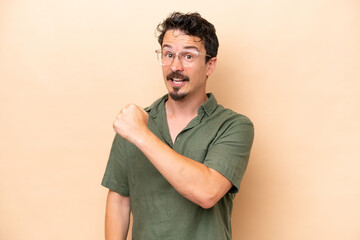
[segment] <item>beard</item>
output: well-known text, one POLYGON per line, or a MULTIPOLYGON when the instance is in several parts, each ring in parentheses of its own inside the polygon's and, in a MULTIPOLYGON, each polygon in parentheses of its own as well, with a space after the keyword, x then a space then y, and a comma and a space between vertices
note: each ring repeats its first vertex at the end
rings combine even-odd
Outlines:
MULTIPOLYGON (((179 93, 180 87, 172 87, 173 91, 168 93, 173 100, 178 101, 184 99, 187 95, 187 93, 179 93)), ((172 81, 172 78, 179 78, 184 80, 182 81, 189 81, 189 77, 185 76, 178 72, 173 72, 171 73, 166 76, 167 81, 172 81)))
POLYGON ((177 88, 173 87, 173 92, 169 92, 170 97, 174 100, 177 101, 181 100, 187 96, 187 93, 179 93, 179 89, 181 88, 177 88))

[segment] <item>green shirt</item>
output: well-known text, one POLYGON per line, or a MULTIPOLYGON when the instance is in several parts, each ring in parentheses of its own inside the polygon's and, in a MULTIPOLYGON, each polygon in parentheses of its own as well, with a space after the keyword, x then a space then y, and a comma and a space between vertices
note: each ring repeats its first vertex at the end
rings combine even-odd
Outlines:
POLYGON ((130 196, 131 208, 133 216, 133 240, 224 240, 231 239, 231 217, 233 200, 240 186, 240 182, 247 166, 254 135, 253 125, 247 117, 236 113, 219 105, 212 94, 208 94, 209 99, 198 109, 198 114, 178 135, 174 143, 172 142, 167 123, 165 109, 166 95, 158 100, 145 110, 149 113, 148 127, 153 133, 176 152, 199 162, 219 172, 232 182, 233 186, 229 192, 210 209, 204 209, 185 198, 176 191, 158 171, 136 146, 128 142, 117 134, 114 139, 108 163, 103 180, 102 185, 124 196, 130 196))

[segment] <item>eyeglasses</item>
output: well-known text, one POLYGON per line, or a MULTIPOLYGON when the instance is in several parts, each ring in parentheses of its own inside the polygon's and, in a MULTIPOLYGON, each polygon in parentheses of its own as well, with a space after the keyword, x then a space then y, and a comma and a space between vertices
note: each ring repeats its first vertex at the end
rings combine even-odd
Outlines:
POLYGON ((157 55, 158 61, 159 61, 161 65, 168 65, 172 64, 172 63, 177 56, 179 59, 184 67, 192 67, 199 55, 203 55, 208 57, 212 57, 209 55, 205 54, 195 51, 188 50, 179 52, 175 54, 173 51, 166 49, 159 49, 154 51, 157 55))

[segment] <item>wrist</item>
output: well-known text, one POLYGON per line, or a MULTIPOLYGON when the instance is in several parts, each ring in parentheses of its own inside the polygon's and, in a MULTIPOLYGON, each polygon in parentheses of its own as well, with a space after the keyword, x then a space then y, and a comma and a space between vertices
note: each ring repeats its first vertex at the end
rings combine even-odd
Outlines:
POLYGON ((137 146, 140 150, 141 149, 143 145, 149 142, 151 140, 147 140, 151 137, 152 133, 147 127, 145 130, 140 133, 142 134, 140 134, 133 140, 133 144, 137 146))

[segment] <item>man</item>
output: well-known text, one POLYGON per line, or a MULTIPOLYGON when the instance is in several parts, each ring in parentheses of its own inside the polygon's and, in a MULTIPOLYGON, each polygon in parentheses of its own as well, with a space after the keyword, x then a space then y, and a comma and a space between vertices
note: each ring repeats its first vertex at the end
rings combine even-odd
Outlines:
POLYGON ((120 111, 113 125, 116 133, 102 185, 110 189, 108 194, 106 211, 105 230, 106 240, 126 239, 129 225, 130 210, 133 215, 133 240, 222 240, 231 239, 231 221, 232 203, 247 165, 253 138, 253 125, 249 119, 217 104, 214 95, 206 93, 206 81, 216 67, 218 42, 214 26, 196 13, 183 14, 177 12, 172 14, 158 26, 160 49, 156 51, 161 64, 165 83, 168 93, 144 110, 133 104, 128 105, 120 111))

